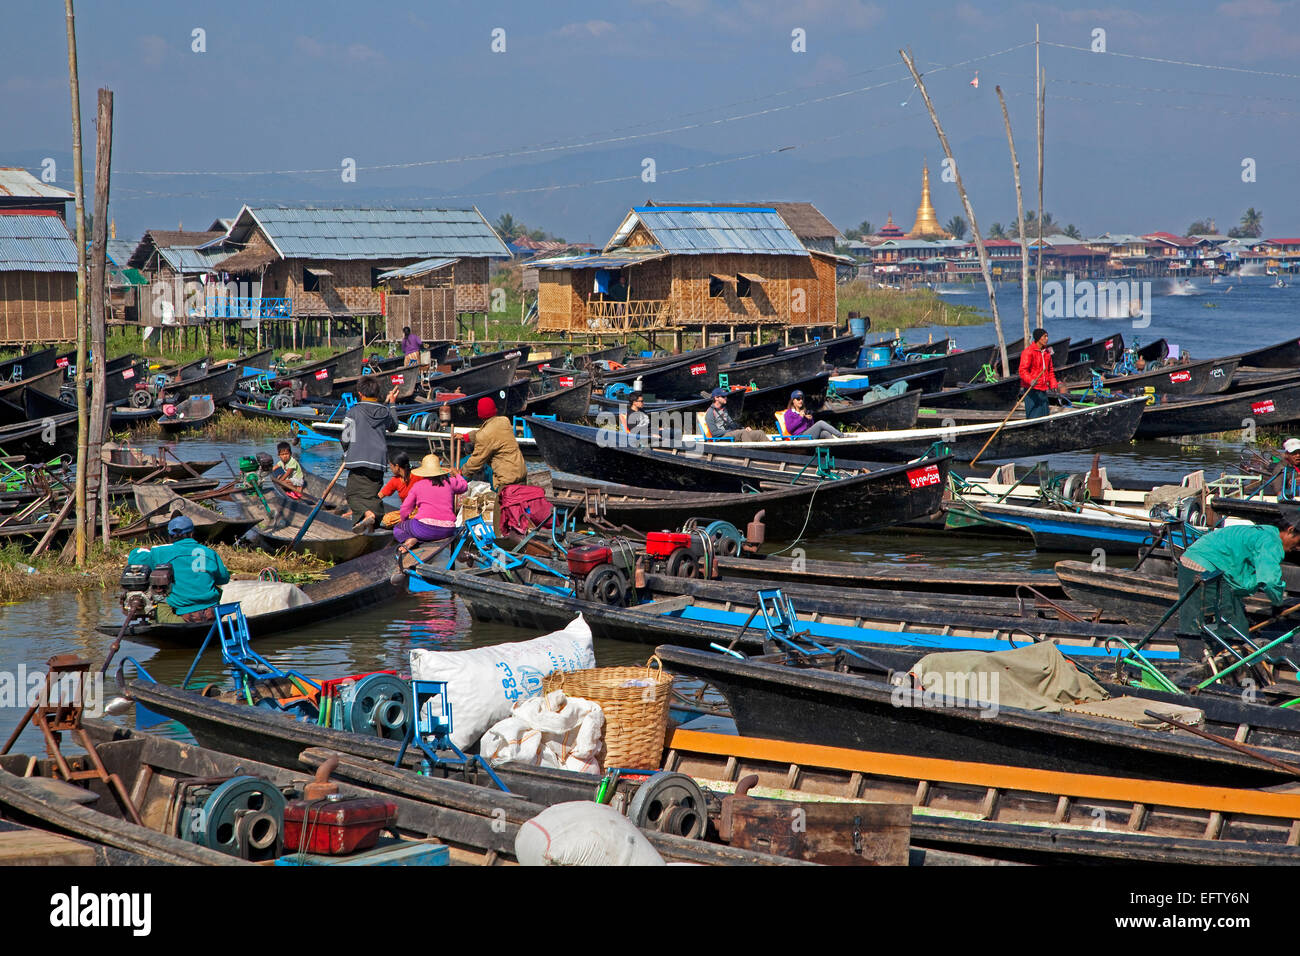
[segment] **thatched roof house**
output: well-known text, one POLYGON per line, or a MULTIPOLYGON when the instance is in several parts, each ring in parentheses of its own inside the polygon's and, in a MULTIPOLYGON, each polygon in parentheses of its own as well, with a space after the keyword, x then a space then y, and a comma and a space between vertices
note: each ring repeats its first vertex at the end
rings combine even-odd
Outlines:
POLYGON ((690 327, 827 326, 836 323, 835 255, 809 250, 774 207, 741 205, 697 206, 636 206, 627 215, 599 255, 538 260, 528 266, 539 270, 539 331, 612 332, 690 327))

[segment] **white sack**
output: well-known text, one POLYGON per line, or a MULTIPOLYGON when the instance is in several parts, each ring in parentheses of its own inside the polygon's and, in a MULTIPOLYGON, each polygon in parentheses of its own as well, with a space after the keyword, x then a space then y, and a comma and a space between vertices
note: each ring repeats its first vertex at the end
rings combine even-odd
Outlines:
POLYGON ((246 618, 300 606, 312 603, 310 597, 295 584, 283 582, 252 580, 232 580, 221 588, 221 603, 240 603, 246 618))
POLYGON ((530 640, 462 651, 438 651, 419 649, 409 652, 412 679, 446 682, 448 698, 452 707, 452 742, 461 749, 469 748, 494 724, 506 718, 516 701, 541 693, 543 677, 553 672, 587 669, 596 667, 590 627, 580 615, 562 630, 530 640))
POLYGON ((641 832, 624 816, 609 806, 586 801, 573 801, 554 805, 522 824, 515 839, 516 857, 522 866, 558 865, 567 866, 663 866, 665 861, 641 832))
POLYGON ((510 762, 596 774, 602 770, 604 718, 599 704, 580 698, 568 697, 559 689, 548 694, 529 697, 516 703, 511 714, 486 732, 480 742, 480 756, 497 766, 510 762))

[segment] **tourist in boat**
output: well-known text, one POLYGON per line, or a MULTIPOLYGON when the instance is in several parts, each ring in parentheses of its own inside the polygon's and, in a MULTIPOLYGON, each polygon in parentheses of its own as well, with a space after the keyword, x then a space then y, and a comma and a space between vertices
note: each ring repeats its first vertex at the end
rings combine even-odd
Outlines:
MULTIPOLYGON (((1188 595, 1198 577, 1218 571, 1223 574, 1204 584, 1201 593, 1184 602, 1180 608, 1178 632, 1198 636, 1208 613, 1213 613, 1217 621, 1230 624, 1243 635, 1250 633, 1244 603, 1245 598, 1259 591, 1275 606, 1284 602, 1287 587, 1280 568, 1287 553, 1300 547, 1300 532, 1295 514, 1286 514, 1271 525, 1234 525, 1210 531, 1186 549, 1179 561, 1178 578, 1180 598, 1188 595)), ((1225 627, 1219 634, 1226 641, 1235 636, 1225 627)))
POLYGON ((381 404, 379 381, 372 377, 361 379, 358 390, 361 400, 349 408, 344 418, 341 440, 345 451, 344 465, 348 472, 346 495, 350 515, 355 519, 355 529, 361 534, 373 530, 381 507, 379 494, 387 458, 387 432, 397 430, 398 422, 391 406, 397 399, 398 387, 392 388, 381 404))
POLYGON ((408 366, 419 365, 420 353, 424 344, 417 334, 413 333, 410 327, 403 327, 403 338, 401 342, 401 350, 405 360, 404 364, 408 366))
POLYGON ((795 389, 792 393, 786 410, 783 414, 784 428, 792 436, 803 435, 813 439, 828 438, 843 438, 843 434, 825 421, 815 421, 806 408, 804 391, 795 389))
MULTIPOLYGON (((392 451, 389 456, 389 469, 391 477, 378 494, 381 500, 396 494, 401 502, 405 502, 413 484, 422 479, 414 474, 407 453, 400 451, 392 451)), ((384 513, 382 521, 383 527, 393 528, 400 519, 399 512, 395 510, 384 513)))
POLYGON ((639 391, 633 391, 630 396, 628 402, 628 411, 620 416, 620 421, 623 431, 644 436, 648 433, 649 423, 649 417, 645 410, 644 394, 639 391))
POLYGON ((420 542, 444 540, 456 534, 456 496, 468 491, 468 484, 458 469, 447 469, 436 454, 425 455, 420 466, 410 472, 414 479, 400 509, 398 522, 393 529, 394 538, 408 549, 420 542))
POLYGON ((712 391, 712 403, 705 413, 705 421, 709 439, 728 438, 746 442, 767 441, 767 436, 761 429, 743 428, 734 421, 726 410, 726 406, 729 389, 718 387, 712 391))
POLYGON ((289 497, 297 499, 301 498, 305 482, 304 472, 298 460, 293 456, 290 443, 281 441, 277 446, 277 454, 280 462, 272 470, 272 479, 289 497))
POLYGON ((158 624, 200 623, 214 621, 215 609, 221 598, 220 586, 229 582, 230 574, 218 553, 193 539, 194 525, 190 518, 177 514, 168 522, 167 529, 170 540, 169 544, 131 550, 127 563, 152 568, 170 564, 174 581, 165 599, 156 606, 158 624))
POLYGON ((1024 401, 1025 417, 1030 419, 1049 415, 1049 394, 1056 392, 1059 388, 1049 349, 1049 338, 1046 329, 1040 328, 1033 332, 1031 345, 1022 352, 1019 367, 1019 377, 1022 388, 1026 389, 1024 401))

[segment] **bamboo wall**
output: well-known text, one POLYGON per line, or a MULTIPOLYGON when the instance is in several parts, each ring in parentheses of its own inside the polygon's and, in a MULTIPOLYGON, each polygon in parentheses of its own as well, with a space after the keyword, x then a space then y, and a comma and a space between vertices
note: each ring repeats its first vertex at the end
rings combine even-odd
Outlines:
POLYGON ((42 342, 70 342, 76 338, 76 272, 61 272, 0 271, 0 345, 14 345, 42 342))

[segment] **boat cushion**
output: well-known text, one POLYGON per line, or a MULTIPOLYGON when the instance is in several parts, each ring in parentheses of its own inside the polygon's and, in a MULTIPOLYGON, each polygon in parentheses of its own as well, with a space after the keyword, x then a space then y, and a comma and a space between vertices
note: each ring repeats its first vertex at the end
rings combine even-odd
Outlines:
POLYGON ((297 585, 285 582, 250 580, 234 580, 223 586, 221 592, 221 603, 240 603, 246 618, 301 606, 311 603, 310 597, 297 585))
POLYGON ((950 696, 991 703, 1001 706, 1044 712, 1060 712, 1066 705, 1105 700, 1110 696, 1097 682, 1071 664, 1055 644, 1042 642, 1004 651, 989 652, 971 651, 944 652, 927 655, 918 660, 910 672, 921 688, 950 696))
POLYGON ((1203 724, 1205 720, 1204 712, 1197 708, 1137 697, 1123 696, 1106 700, 1067 705, 1062 708, 1064 712, 1108 719, 1118 720, 1155 730, 1174 730, 1174 726, 1159 719, 1147 716, 1145 712, 1149 711, 1173 718, 1185 724, 1196 726, 1203 724))

